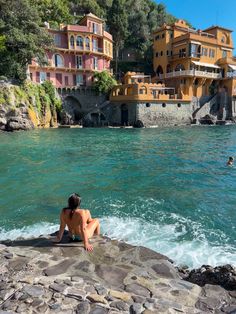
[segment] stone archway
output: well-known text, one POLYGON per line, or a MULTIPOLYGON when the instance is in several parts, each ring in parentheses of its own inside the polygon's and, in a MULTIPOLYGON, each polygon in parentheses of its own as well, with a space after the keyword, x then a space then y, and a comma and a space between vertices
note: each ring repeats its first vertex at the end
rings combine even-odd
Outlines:
POLYGON ((62 123, 65 124, 80 124, 81 121, 84 115, 81 104, 77 98, 71 95, 65 97, 63 103, 63 108, 62 123))
POLYGON ((122 104, 120 108, 121 110, 121 125, 123 126, 127 126, 129 123, 128 108, 127 104, 122 104))
POLYGON ((159 65, 156 70, 156 73, 158 77, 162 74, 163 74, 163 69, 161 65, 159 65))

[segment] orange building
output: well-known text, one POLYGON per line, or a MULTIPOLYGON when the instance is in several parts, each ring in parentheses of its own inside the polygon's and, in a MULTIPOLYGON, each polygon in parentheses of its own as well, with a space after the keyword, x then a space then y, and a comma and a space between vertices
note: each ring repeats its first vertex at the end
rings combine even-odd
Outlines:
POLYGON ((153 64, 157 82, 165 83, 168 86, 174 87, 178 94, 178 98, 186 98, 196 96, 199 100, 223 90, 230 96, 236 96, 236 58, 233 57, 233 50, 232 31, 223 27, 215 26, 210 27, 204 30, 195 30, 189 27, 184 20, 180 20, 172 25, 165 24, 154 33, 154 42, 153 46, 154 54, 153 64))

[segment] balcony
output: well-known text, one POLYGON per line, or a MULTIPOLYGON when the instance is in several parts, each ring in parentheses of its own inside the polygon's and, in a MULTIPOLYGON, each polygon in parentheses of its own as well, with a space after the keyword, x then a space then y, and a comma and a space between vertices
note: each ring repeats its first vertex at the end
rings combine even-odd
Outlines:
POLYGON ((188 76, 192 77, 196 76, 197 77, 202 77, 207 78, 218 79, 222 78, 222 74, 220 73, 209 72, 205 71, 200 71, 196 70, 192 69, 194 70, 189 70, 175 71, 164 74, 159 75, 159 78, 162 79, 166 78, 183 77, 188 76))
POLYGON ((234 72, 227 72, 227 73, 226 77, 229 78, 236 78, 236 71, 232 71, 234 72))
POLYGON ((103 53, 103 48, 93 47, 93 52, 96 52, 103 53))

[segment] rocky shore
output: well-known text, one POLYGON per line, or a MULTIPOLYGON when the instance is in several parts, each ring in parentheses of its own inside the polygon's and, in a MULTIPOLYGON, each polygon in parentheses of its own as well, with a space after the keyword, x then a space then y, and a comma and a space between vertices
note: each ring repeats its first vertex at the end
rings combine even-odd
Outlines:
POLYGON ((12 84, 8 82, 0 82, 0 131, 8 131, 31 130, 37 128, 42 128, 57 127, 57 118, 56 105, 60 101, 55 97, 50 97, 45 86, 28 82, 23 85, 12 84))
POLYGON ((42 237, 35 239, 10 241, 0 244, 0 313, 67 313, 90 314, 102 314, 129 313, 133 314, 172 313, 236 313, 236 274, 235 269, 228 265, 223 267, 213 268, 204 265, 201 269, 191 271, 176 268, 173 263, 168 257, 143 247, 137 247, 105 237, 98 237, 93 239, 94 251, 90 253, 85 252, 81 243, 69 243, 65 236, 62 243, 54 245, 51 240, 51 236, 42 237))

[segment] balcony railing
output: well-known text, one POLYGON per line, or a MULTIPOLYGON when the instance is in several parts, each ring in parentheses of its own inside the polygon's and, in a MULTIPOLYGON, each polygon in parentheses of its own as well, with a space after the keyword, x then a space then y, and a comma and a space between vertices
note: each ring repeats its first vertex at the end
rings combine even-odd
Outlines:
POLYGON ((200 71, 196 70, 192 69, 194 70, 187 70, 179 71, 175 71, 164 74, 160 74, 159 77, 160 79, 169 78, 184 76, 196 76, 200 77, 211 78, 215 79, 223 77, 221 73, 208 72, 206 71, 200 71))
POLYGON ((227 72, 227 77, 230 78, 236 78, 236 71, 232 71, 234 72, 227 72))
POLYGON ((201 71, 195 70, 195 76, 199 76, 203 77, 201 76, 208 78, 212 78, 216 79, 218 78, 222 78, 222 74, 220 73, 209 72, 205 71, 201 71))
POLYGON ((103 52, 103 48, 93 47, 93 51, 96 52, 104 53, 103 52))
POLYGON ((170 72, 165 74, 165 77, 168 78, 183 76, 194 76, 194 70, 183 70, 181 71, 176 71, 170 72))

